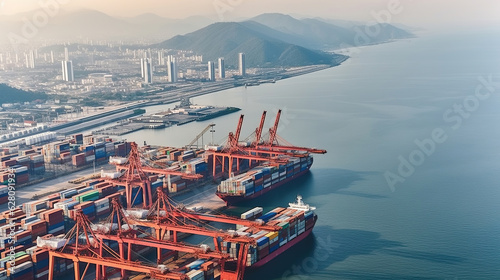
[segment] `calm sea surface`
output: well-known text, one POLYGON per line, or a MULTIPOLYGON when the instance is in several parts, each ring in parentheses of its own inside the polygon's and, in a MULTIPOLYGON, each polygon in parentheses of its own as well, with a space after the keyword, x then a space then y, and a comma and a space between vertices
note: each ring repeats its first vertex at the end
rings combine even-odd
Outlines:
MULTIPOLYGON (((278 134, 294 145, 328 149, 328 154, 315 156, 315 162, 309 174, 279 190, 231 211, 237 213, 254 206, 263 206, 266 210, 286 205, 300 193, 306 202, 317 207, 319 219, 311 237, 263 269, 247 274, 249 279, 500 279, 500 84, 485 86, 487 80, 500 81, 500 37, 496 32, 478 31, 461 34, 421 34, 417 38, 355 49, 351 53, 351 58, 338 67, 257 87, 237 88, 195 98, 194 103, 200 104, 241 107, 245 118, 242 135, 249 135, 258 125, 263 109, 268 111, 267 128, 273 122, 277 109, 282 109, 283 113, 278 134)), ((137 132, 123 137, 129 140, 156 145, 184 146, 210 122, 206 121, 161 130, 137 132)), ((215 140, 220 141, 236 127, 238 114, 231 114, 213 120, 216 124, 215 140)), ((156 112, 173 106, 147 107, 148 112, 156 112)), ((205 143, 211 139, 207 134, 205 143)))

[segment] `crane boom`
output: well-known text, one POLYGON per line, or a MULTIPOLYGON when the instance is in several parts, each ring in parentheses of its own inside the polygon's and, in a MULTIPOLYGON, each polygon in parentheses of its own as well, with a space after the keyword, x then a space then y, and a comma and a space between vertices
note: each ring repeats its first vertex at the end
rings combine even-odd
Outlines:
POLYGON ((263 111, 263 112, 260 123, 259 127, 256 129, 256 133, 254 141, 252 144, 252 146, 255 146, 259 144, 261 137, 266 116, 267 111, 263 111))
POLYGON ((243 114, 241 115, 240 116, 240 117, 236 131, 234 138, 235 143, 233 144, 236 144, 237 146, 241 132, 242 125, 244 116, 243 114))
POLYGON ((274 125, 271 129, 270 127, 269 144, 270 145, 272 145, 276 139, 276 136, 279 122, 281 114, 281 109, 279 109, 277 113, 274 125))
POLYGON ((208 131, 214 127, 216 125, 213 123, 211 123, 189 143, 186 147, 188 149, 196 142, 208 131))

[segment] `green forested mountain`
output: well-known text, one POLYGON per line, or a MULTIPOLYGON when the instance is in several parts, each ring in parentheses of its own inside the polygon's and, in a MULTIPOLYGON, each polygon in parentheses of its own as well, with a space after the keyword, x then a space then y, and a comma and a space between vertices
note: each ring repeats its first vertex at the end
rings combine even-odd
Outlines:
POLYGON ((0 84, 0 104, 9 103, 26 102, 33 101, 39 99, 46 99, 47 97, 48 96, 44 93, 40 93, 30 92, 15 88, 9 86, 5 84, 0 84))

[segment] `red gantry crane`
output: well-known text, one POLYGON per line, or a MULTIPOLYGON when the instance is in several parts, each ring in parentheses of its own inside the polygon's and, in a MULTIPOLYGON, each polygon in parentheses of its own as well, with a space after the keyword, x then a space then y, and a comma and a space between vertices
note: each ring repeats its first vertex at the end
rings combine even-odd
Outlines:
POLYGON ((131 144, 131 150, 128 157, 128 160, 126 164, 116 164, 116 170, 119 172, 125 171, 124 175, 116 179, 107 179, 105 180, 115 185, 124 185, 126 190, 126 195, 127 207, 130 208, 139 195, 143 195, 143 207, 148 209, 152 204, 152 198, 151 183, 150 176, 146 174, 161 174, 169 176, 172 175, 179 175, 183 178, 196 180, 202 178, 203 176, 199 174, 191 174, 179 171, 164 169, 160 169, 146 166, 142 166, 141 157, 139 153, 137 144, 133 141, 131 144), (132 188, 138 187, 140 190, 136 193, 135 197, 132 197, 132 188))

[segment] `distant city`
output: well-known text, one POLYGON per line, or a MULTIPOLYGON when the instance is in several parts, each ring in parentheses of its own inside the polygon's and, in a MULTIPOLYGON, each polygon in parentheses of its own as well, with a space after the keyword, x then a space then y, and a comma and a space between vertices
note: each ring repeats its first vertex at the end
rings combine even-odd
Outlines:
MULTIPOLYGON (((279 80, 338 65, 349 57, 331 51, 354 46, 386 42, 394 39, 411 37, 412 33, 388 24, 379 24, 377 34, 367 33, 368 27, 354 22, 336 22, 314 19, 298 19, 282 14, 264 14, 247 21, 213 23, 185 35, 179 35, 155 44, 150 40, 127 42, 112 38, 108 40, 78 39, 72 38, 77 34, 72 34, 64 44, 52 39, 34 41, 32 45, 3 45, 0 49, 0 85, 8 86, 0 98, 0 141, 10 141, 29 135, 31 127, 45 130, 55 126, 102 113, 122 113, 127 116, 122 110, 158 104, 167 104, 191 97, 239 86, 254 86, 264 83, 273 83, 279 80), (320 30, 312 35, 306 30, 320 30)), ((88 11, 72 16, 77 19, 89 15, 88 11)), ((87 23, 74 21, 66 24, 80 24, 82 28, 87 23)), ((105 29, 116 19, 109 17, 105 29)), ((152 18, 158 26, 162 19, 152 18)), ((89 28, 98 35, 100 30, 89 28)), ((47 26, 48 31, 55 26, 47 26)))

